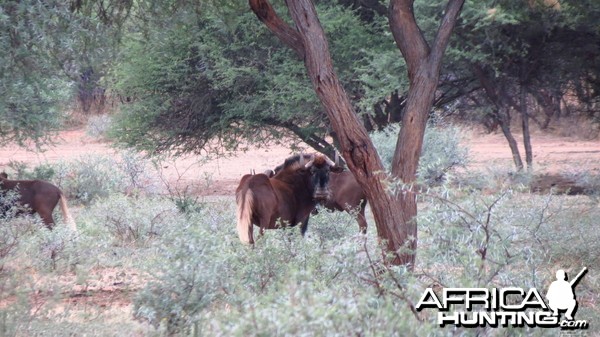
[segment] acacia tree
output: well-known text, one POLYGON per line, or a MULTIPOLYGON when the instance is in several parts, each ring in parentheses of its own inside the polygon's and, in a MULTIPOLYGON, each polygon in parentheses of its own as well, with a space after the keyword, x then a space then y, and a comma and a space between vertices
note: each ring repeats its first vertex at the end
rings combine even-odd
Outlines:
MULTIPOLYGON (((355 113, 348 97, 340 83, 333 68, 327 40, 321 26, 313 3, 309 0, 285 1, 295 26, 290 26, 278 16, 268 0, 249 0, 250 7, 260 20, 283 42, 292 48, 303 60, 314 89, 324 108, 337 135, 343 157, 364 191, 373 211, 379 237, 386 242, 387 251, 392 254, 390 263, 414 268, 417 240, 417 225, 415 219, 417 213, 416 196, 412 187, 392 195, 386 189, 384 169, 380 159, 364 127, 355 113)), ((438 82, 443 54, 463 4, 465 0, 449 0, 437 34, 430 48, 416 22, 413 11, 413 0, 391 0, 389 7, 389 24, 397 45, 406 61, 410 86, 405 111, 392 165, 392 176, 408 184, 414 183, 423 141, 424 132, 438 82)))
POLYGON ((493 128, 499 127, 508 142, 516 169, 521 170, 526 166, 531 171, 533 162, 532 148, 529 136, 529 120, 535 122, 542 129, 547 128, 552 118, 557 119, 561 116, 561 106, 571 109, 585 108, 585 102, 590 102, 590 97, 577 88, 590 87, 596 77, 599 51, 598 16, 600 9, 597 1, 585 0, 574 2, 560 2, 555 0, 525 1, 503 0, 501 1, 471 1, 462 13, 463 23, 454 32, 455 39, 451 44, 453 59, 446 59, 445 70, 456 78, 472 79, 469 92, 461 102, 461 111, 472 111, 478 114, 482 112, 492 121, 493 128), (516 139, 513 120, 521 119, 525 157, 524 162, 516 139))

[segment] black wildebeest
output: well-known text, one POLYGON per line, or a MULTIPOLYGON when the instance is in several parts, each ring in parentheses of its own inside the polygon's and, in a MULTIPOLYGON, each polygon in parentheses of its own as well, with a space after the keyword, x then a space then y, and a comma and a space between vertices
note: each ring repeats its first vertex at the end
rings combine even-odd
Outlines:
POLYGON ((237 229, 240 240, 245 243, 254 244, 253 225, 259 226, 261 235, 267 229, 277 228, 277 220, 279 219, 291 226, 304 222, 315 207, 317 202, 325 201, 330 198, 329 179, 329 172, 340 170, 333 161, 324 155, 317 153, 308 157, 308 163, 306 155, 297 155, 287 159, 276 174, 269 178, 266 174, 247 175, 243 176, 236 191, 237 213, 237 229))
MULTIPOLYGON (((366 196, 363 190, 350 171, 343 171, 341 172, 332 172, 330 175, 329 187, 331 191, 331 195, 329 199, 323 201, 321 204, 326 208, 333 211, 346 211, 355 215, 358 223, 360 232, 365 234, 367 230, 367 223, 365 215, 366 200, 366 196)), ((267 176, 271 177, 280 171, 283 165, 279 165, 273 170, 264 171, 267 176)), ((309 217, 301 224, 301 231, 304 236, 307 229, 309 217)))
POLYGON ((55 223, 52 215, 53 211, 57 204, 60 204, 61 211, 65 222, 75 230, 75 225, 67 207, 66 198, 58 187, 48 182, 39 180, 9 180, 7 174, 3 172, 0 175, 0 190, 6 191, 11 190, 16 191, 19 196, 18 203, 27 208, 30 214, 37 213, 40 217, 47 228, 52 229, 55 223))

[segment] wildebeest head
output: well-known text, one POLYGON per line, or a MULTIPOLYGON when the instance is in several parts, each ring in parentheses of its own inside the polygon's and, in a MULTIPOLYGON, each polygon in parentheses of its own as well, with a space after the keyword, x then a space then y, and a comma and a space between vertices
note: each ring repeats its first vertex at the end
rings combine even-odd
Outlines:
POLYGON ((330 171, 337 172, 344 170, 336 165, 333 161, 323 154, 317 153, 315 154, 303 154, 294 156, 287 159, 284 164, 277 167, 273 170, 275 177, 282 178, 287 174, 281 172, 291 169, 295 169, 308 186, 306 186, 315 201, 322 202, 328 200, 331 196, 331 191, 329 187, 329 175, 330 171))
POLYGON ((322 202, 331 198, 331 190, 329 186, 329 175, 330 171, 336 171, 338 168, 333 161, 326 156, 321 154, 315 154, 313 158, 309 162, 305 164, 305 168, 309 171, 313 193, 313 199, 316 201, 322 202))

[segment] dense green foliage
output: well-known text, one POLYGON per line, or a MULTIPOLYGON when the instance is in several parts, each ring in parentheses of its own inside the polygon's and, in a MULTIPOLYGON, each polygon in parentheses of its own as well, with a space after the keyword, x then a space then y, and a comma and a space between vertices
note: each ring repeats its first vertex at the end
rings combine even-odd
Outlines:
MULTIPOLYGON (((303 64, 284 46, 246 9, 225 13, 208 10, 199 14, 184 7, 173 13, 170 21, 162 24, 162 29, 130 35, 114 74, 115 90, 124 96, 130 97, 133 102, 122 107, 113 136, 128 145, 151 151, 175 150, 186 151, 210 150, 216 152, 241 146, 241 141, 248 140, 258 144, 281 141, 282 131, 316 143, 328 134, 328 123, 305 73, 303 64)), ((363 83, 376 71, 371 65, 371 58, 385 48, 394 49, 389 38, 379 33, 384 29, 377 25, 372 27, 361 24, 352 12, 331 4, 322 4, 320 8, 324 24, 331 38, 332 51, 340 75, 352 95, 358 98, 366 95, 363 83)), ((386 90, 390 81, 382 88, 381 82, 370 84, 371 90, 386 90)))
POLYGON ((67 20, 60 9, 54 10, 38 2, 7 1, 0 6, 0 141, 4 143, 15 140, 20 142, 30 139, 43 139, 48 131, 56 129, 64 108, 70 90, 69 83, 62 78, 59 73, 60 69, 53 62, 55 55, 68 41, 58 38, 47 38, 48 30, 62 30, 67 20))
POLYGON ((109 65, 115 43, 111 38, 111 29, 101 24, 94 14, 73 12, 67 1, 16 1, 8 0, 0 3, 0 145, 13 141, 23 145, 32 141, 37 145, 48 142, 50 133, 58 131, 68 117, 69 108, 96 87, 100 74, 109 65))
MULTIPOLYGON (((65 118, 64 111, 74 103, 87 112, 91 100, 111 98, 123 103, 112 136, 125 145, 147 150, 203 151, 218 152, 239 147, 242 140, 259 144, 280 141, 282 134, 292 134, 323 151, 324 139, 330 132, 329 124, 309 84, 301 61, 269 32, 242 3, 209 1, 172 3, 163 1, 140 2, 114 1, 107 3, 90 0, 70 2, 4 2, 0 7, 0 77, 0 138, 3 142, 35 140, 42 143, 49 131, 58 129, 65 118)), ((512 109, 520 109, 515 98, 521 86, 526 86, 534 105, 529 110, 534 121, 544 128, 556 118, 575 113, 595 117, 598 104, 599 35, 597 18, 600 8, 596 1, 560 1, 559 7, 550 7, 535 1, 504 0, 500 1, 466 1, 445 60, 436 108, 453 114, 458 106, 461 117, 480 120, 485 116, 494 116, 498 102, 483 91, 475 69, 480 69, 497 89, 514 98, 505 104, 512 109)), ((337 72, 356 109, 370 127, 379 127, 391 119, 397 121, 407 89, 405 65, 389 33, 382 4, 330 0, 318 2, 319 15, 328 37, 337 72)), ((415 12, 422 30, 428 34, 435 32, 446 1, 415 1, 415 12)), ((286 18, 285 7, 275 1, 277 11, 286 18)))
MULTIPOLYGON (((118 92, 133 99, 133 103, 125 106, 112 135, 125 144, 147 150, 220 151, 240 146, 240 140, 258 144, 280 141, 282 133, 293 134, 322 151, 324 139, 331 130, 325 116, 310 87, 302 64, 292 52, 278 41, 246 8, 235 6, 205 6, 203 11, 192 11, 184 5, 169 11, 169 23, 157 18, 162 30, 130 34, 113 77, 118 92)), ((499 2, 466 2, 444 66, 435 109, 457 115, 478 121, 494 115, 500 103, 483 90, 480 76, 475 70, 480 69, 503 97, 512 96, 504 105, 511 109, 521 110, 516 94, 523 84, 537 105, 528 114, 543 128, 553 119, 576 113, 593 116, 597 108, 598 38, 596 17, 600 9, 595 2, 561 2, 560 10, 539 4, 507 0, 499 2), (574 94, 578 97, 562 113, 556 109, 561 97, 574 94)), ((328 37, 337 72, 357 111, 369 127, 398 119, 393 111, 401 109, 407 88, 404 63, 389 34, 385 17, 374 15, 365 20, 360 9, 353 11, 334 2, 326 1, 318 3, 319 15, 328 37)), ((416 1, 415 11, 422 30, 431 34, 435 32, 446 1, 426 2, 416 1)), ((285 17, 285 7, 279 7, 279 13, 285 17)))
POLYGON ((596 1, 508 1, 467 1, 461 16, 461 23, 455 30, 452 43, 447 53, 445 73, 452 77, 444 85, 459 87, 468 99, 462 101, 462 109, 467 112, 474 112, 482 116, 491 116, 498 119, 498 111, 507 108, 518 113, 524 108, 519 100, 519 91, 524 88, 531 100, 528 114, 541 128, 546 128, 551 121, 570 115, 595 116, 600 93, 598 78, 600 62, 600 25, 597 18, 600 13, 600 4, 596 1), (489 82, 493 91, 483 90, 485 79, 489 82))

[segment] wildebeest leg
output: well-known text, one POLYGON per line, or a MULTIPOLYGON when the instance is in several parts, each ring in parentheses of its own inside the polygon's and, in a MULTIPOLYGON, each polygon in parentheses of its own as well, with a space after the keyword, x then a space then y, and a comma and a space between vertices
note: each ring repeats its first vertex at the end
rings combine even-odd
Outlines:
POLYGON ((260 228, 259 232, 261 236, 263 236, 265 232, 265 229, 270 227, 269 226, 271 221, 271 216, 269 215, 261 215, 259 221, 259 228, 260 228))
POLYGON ((304 237, 308 227, 309 217, 308 217, 302 222, 301 227, 301 235, 304 237))
POLYGON ((43 222, 48 229, 52 230, 52 229, 54 225, 54 220, 52 216, 52 210, 46 209, 38 209, 37 212, 41 218, 43 222))

